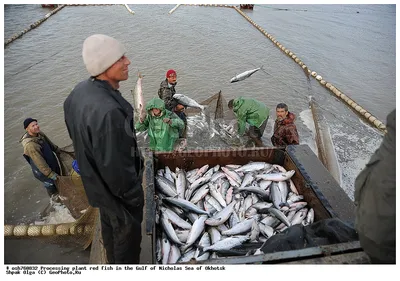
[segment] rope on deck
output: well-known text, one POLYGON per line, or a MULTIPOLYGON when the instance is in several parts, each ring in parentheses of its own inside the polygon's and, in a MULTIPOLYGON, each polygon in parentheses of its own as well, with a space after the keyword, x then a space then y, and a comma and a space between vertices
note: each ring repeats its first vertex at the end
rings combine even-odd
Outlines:
POLYGON ((352 99, 346 95, 336 87, 333 84, 329 83, 314 71, 312 71, 303 63, 299 57, 298 57, 291 51, 285 47, 275 38, 270 34, 265 31, 262 27, 257 24, 249 17, 239 9, 235 6, 232 7, 254 26, 263 34, 268 38, 280 49, 287 55, 295 61, 304 70, 307 75, 311 74, 320 84, 324 86, 351 108, 368 122, 380 130, 385 133, 387 132, 386 125, 358 104, 352 99))
POLYGON ((26 33, 35 28, 45 21, 51 16, 56 13, 60 10, 66 6, 67 5, 60 5, 58 7, 47 14, 46 14, 44 18, 41 19, 32 24, 28 28, 17 34, 16 34, 7 40, 5 41, 4 45, 6 46, 15 40, 21 37, 26 33))

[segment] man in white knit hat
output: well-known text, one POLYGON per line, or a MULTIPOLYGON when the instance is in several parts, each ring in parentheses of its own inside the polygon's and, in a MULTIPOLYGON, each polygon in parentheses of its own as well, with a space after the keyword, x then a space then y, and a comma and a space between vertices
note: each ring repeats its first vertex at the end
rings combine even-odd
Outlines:
POLYGON ((64 110, 65 120, 69 134, 72 139, 83 183, 90 205, 100 209, 102 236, 107 255, 108 263, 123 264, 138 264, 140 260, 141 226, 143 215, 144 196, 142 187, 143 161, 137 145, 135 130, 133 126, 133 109, 130 103, 126 101, 118 90, 120 81, 124 81, 128 79, 130 61, 125 55, 126 49, 120 42, 113 38, 102 34, 96 34, 88 37, 84 42, 82 53, 84 63, 91 77, 76 85, 64 103, 64 110))

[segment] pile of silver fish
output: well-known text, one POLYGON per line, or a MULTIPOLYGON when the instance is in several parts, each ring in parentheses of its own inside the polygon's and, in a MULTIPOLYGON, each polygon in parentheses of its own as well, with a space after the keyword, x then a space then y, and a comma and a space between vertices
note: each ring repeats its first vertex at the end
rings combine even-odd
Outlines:
POLYGON ((244 165, 230 165, 210 167, 206 165, 189 171, 177 168, 173 171, 167 166, 163 169, 159 169, 155 175, 156 191, 156 246, 157 262, 161 264, 170 264, 209 260, 234 255, 260 254, 260 248, 267 239, 293 225, 300 224, 307 225, 314 222, 314 210, 308 207, 291 179, 295 172, 294 170, 287 171, 282 166, 263 162, 251 162, 244 165), (245 252, 241 251, 247 245, 255 245, 256 249, 245 252))

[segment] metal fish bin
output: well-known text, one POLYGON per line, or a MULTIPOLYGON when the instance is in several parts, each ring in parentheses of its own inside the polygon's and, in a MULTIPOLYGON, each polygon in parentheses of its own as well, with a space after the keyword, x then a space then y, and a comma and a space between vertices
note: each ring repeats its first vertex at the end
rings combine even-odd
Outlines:
MULTIPOLYGON (((211 167, 218 165, 222 166, 230 164, 244 165, 250 162, 265 162, 282 166, 287 170, 294 170, 295 174, 291 178, 297 189, 299 194, 303 196, 309 207, 314 209, 314 222, 325 219, 337 217, 328 200, 324 196, 317 185, 313 183, 306 171, 298 160, 291 156, 285 148, 263 148, 251 148, 208 150, 197 150, 178 152, 153 152, 147 151, 145 157, 145 171, 143 177, 143 185, 145 189, 146 204, 145 207, 145 222, 146 234, 151 237, 152 249, 152 263, 156 265, 156 227, 158 227, 155 222, 156 212, 156 206, 155 195, 156 187, 155 178, 156 172, 160 169, 164 169, 167 165, 172 171, 178 167, 187 171, 201 167, 207 164, 211 167)), ((240 256, 235 258, 234 263, 257 263, 250 257, 240 256)), ((217 263, 224 263, 224 259, 220 259, 217 263)), ((226 259, 227 264, 232 263, 232 260, 226 259)))

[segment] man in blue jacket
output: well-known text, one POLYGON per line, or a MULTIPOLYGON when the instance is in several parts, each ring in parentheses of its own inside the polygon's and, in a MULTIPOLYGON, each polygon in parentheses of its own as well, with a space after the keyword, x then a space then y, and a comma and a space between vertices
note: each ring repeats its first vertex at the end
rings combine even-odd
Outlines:
POLYGON ((90 205, 100 209, 102 236, 107 255, 108 263, 123 264, 138 264, 140 260, 141 224, 143 217, 144 196, 142 186, 143 160, 137 145, 135 130, 133 126, 133 109, 131 105, 121 94, 118 90, 120 81, 124 81, 128 79, 130 61, 125 54, 126 50, 124 46, 114 38, 99 33, 88 37, 84 42, 82 53, 84 63, 91 77, 76 85, 64 103, 65 120, 69 134, 73 142, 81 177, 90 205))

